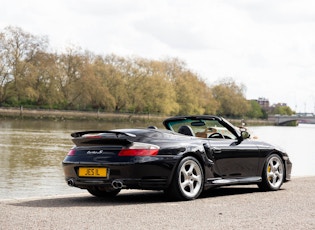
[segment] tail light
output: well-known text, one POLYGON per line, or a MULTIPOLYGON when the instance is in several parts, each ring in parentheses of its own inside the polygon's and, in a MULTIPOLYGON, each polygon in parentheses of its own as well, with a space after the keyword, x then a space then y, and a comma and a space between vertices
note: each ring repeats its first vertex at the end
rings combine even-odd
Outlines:
POLYGON ((71 149, 68 153, 67 155, 70 156, 74 156, 75 154, 75 149, 71 149))
POLYGON ((141 143, 136 143, 136 142, 131 145, 131 146, 121 149, 121 150, 118 155, 119 156, 152 156, 157 155, 159 150, 159 146, 149 144, 141 143))

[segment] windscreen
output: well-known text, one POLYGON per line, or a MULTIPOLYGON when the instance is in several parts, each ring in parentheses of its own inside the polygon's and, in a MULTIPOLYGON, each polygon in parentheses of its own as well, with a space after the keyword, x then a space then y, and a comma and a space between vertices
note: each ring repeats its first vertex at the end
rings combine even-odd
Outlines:
POLYGON ((183 119, 185 120, 170 121, 168 124, 169 126, 172 131, 179 132, 180 128, 183 126, 188 126, 192 129, 194 136, 198 137, 207 138, 219 138, 232 139, 236 139, 236 136, 233 134, 226 128, 217 120, 213 119, 214 120, 207 120, 201 119, 203 120, 197 119, 199 120, 189 119, 183 119))

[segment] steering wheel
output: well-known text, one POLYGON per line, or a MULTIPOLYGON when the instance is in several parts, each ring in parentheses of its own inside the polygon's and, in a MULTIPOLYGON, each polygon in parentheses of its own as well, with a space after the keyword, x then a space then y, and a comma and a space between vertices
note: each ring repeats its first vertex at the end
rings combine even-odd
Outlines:
POLYGON ((211 136, 210 134, 208 138, 220 138, 225 139, 225 138, 221 133, 215 132, 216 133, 212 133, 211 136))

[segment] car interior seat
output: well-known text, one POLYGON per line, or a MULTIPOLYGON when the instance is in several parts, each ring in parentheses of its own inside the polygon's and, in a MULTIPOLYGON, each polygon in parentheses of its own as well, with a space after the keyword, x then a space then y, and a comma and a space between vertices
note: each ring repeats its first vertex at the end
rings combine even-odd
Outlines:
POLYGON ((185 126, 181 126, 178 130, 178 134, 179 133, 189 136, 195 136, 195 135, 191 127, 187 125, 183 125, 185 126))

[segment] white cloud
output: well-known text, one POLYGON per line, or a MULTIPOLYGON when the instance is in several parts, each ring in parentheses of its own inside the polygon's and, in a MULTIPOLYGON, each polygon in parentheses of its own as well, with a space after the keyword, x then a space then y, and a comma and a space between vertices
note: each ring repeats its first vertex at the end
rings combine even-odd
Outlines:
POLYGON ((75 44, 96 53, 103 54, 114 53, 118 55, 135 55, 143 57, 159 59, 166 57, 176 57, 185 61, 190 68, 201 76, 209 83, 214 83, 218 78, 231 77, 247 86, 247 98, 265 97, 270 99, 271 103, 286 102, 294 109, 304 112, 305 108, 314 113, 315 95, 313 88, 315 84, 315 30, 315 2, 311 0, 272 1, 268 0, 216 0, 212 1, 202 0, 191 1, 187 0, 165 0, 157 1, 135 0, 56 0, 52 1, 30 0, 12 0, 3 2, 0 9, 0 29, 10 25, 20 27, 24 30, 35 35, 48 35, 52 47, 59 49, 70 44, 75 44))

